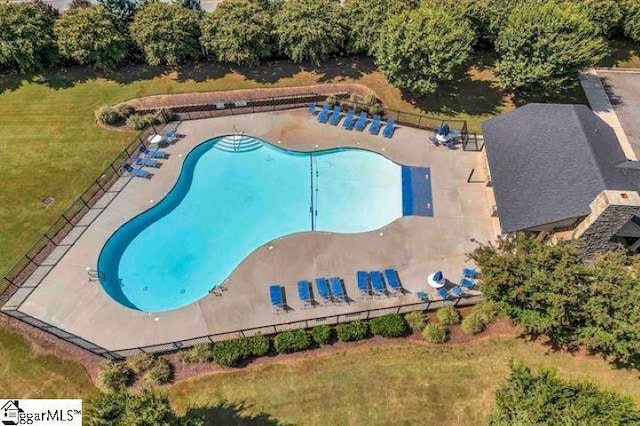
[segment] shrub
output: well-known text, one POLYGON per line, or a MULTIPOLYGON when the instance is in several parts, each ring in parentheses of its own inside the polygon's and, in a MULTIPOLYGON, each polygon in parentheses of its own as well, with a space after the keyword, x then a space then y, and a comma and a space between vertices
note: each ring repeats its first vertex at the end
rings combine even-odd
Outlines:
POLYGON ((465 317, 462 321, 461 325, 461 329, 464 333, 469 335, 473 335, 477 334, 481 332, 485 329, 487 325, 487 321, 485 317, 480 314, 476 312, 472 312, 471 314, 465 317))
POLYGON ((439 344, 444 343, 448 340, 448 329, 441 324, 434 323, 430 323, 425 326, 423 333, 423 337, 430 342, 439 344))
POLYGON ((446 326, 456 325, 460 323, 460 316, 459 312, 455 307, 451 306, 445 306, 437 310, 437 316, 441 323, 446 326))
POLYGON ((311 342, 309 335, 306 330, 297 330, 293 331, 286 331, 279 334, 275 337, 274 344, 276 351, 280 353, 288 353, 300 351, 307 349, 310 346, 311 342))
POLYGON ((501 305, 497 302, 489 300, 486 300, 474 306, 471 313, 477 314, 481 316, 486 320, 488 324, 496 320, 502 313, 502 309, 501 305))
POLYGON ((328 325, 320 325, 313 328, 310 333, 313 340, 316 344, 321 345, 329 344, 333 337, 333 332, 332 328, 328 325))
POLYGON ((377 105, 373 105, 368 108, 368 113, 372 116, 381 114, 383 112, 383 108, 382 105, 378 104, 377 105))
POLYGON ((96 119, 100 122, 106 124, 111 125, 115 125, 120 123, 124 120, 123 116, 117 108, 112 107, 108 105, 102 105, 96 109, 95 114, 96 119))
POLYGON ((246 355, 246 349, 242 347, 242 343, 235 341, 225 341, 216 343, 213 347, 211 354, 213 361, 223 366, 236 366, 246 355))
POLYGON ((378 101, 375 95, 371 94, 366 94, 368 95, 365 95, 362 102, 367 105, 374 105, 378 104, 378 101))
POLYGON ((130 368, 135 374, 139 374, 144 372, 151 368, 157 359, 151 354, 145 353, 140 353, 130 357, 127 361, 127 363, 130 368))
POLYGON ((124 103, 122 104, 116 105, 113 109, 117 111, 118 114, 124 119, 128 118, 130 116, 136 112, 136 109, 132 106, 128 104, 124 103))
POLYGON ((401 315, 397 314, 390 314, 374 318, 369 321, 369 327, 372 334, 389 338, 401 336, 407 331, 407 323, 401 315))
POLYGON ((196 345, 192 347, 187 351, 181 353, 180 360, 184 363, 198 363, 207 362, 212 360, 212 345, 207 343, 202 343, 196 345))
POLYGON ((133 114, 126 119, 126 125, 130 128, 136 130, 143 130, 156 122, 155 116, 152 114, 144 114, 144 115, 135 113, 137 114, 133 114))
POLYGON ((325 103, 333 107, 337 103, 337 99, 335 96, 331 95, 326 98, 325 103))
POLYGON ((339 340, 344 342, 351 341, 356 341, 361 340, 367 337, 368 333, 368 327, 367 323, 359 320, 353 322, 344 324, 340 324, 336 326, 336 330, 337 336, 339 340))
POLYGON ((158 357, 153 358, 153 363, 146 372, 144 378, 147 383, 151 385, 159 385, 167 383, 171 380, 173 370, 171 364, 164 358, 158 357))
POLYGON ((422 311, 413 311, 413 312, 406 313, 404 317, 410 328, 417 331, 422 331, 427 324, 427 321, 422 311))
POLYGON ((133 378, 133 372, 127 364, 122 362, 106 363, 103 368, 101 375, 101 383, 108 389, 118 389, 122 387, 126 387, 130 383, 133 378))
POLYGON ((250 356, 254 356, 256 357, 264 355, 269 352, 270 348, 270 340, 266 337, 259 334, 245 339, 247 343, 249 354, 250 356))

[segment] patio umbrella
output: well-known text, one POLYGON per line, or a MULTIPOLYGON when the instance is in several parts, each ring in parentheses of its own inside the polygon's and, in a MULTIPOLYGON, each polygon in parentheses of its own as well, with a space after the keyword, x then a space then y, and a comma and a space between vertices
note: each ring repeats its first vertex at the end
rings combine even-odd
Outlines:
POLYGON ((445 284, 443 273, 440 271, 436 271, 428 276, 427 280, 429 285, 432 287, 437 288, 444 286, 444 282, 445 284))

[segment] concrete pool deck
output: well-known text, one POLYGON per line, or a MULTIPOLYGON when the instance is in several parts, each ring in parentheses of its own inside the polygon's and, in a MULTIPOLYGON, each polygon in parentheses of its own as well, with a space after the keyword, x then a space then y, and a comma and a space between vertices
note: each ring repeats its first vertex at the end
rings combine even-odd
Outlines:
MULTIPOLYGON (((304 110, 293 110, 188 121, 179 124, 178 133, 183 136, 174 144, 165 149, 171 154, 150 180, 122 178, 117 184, 122 190, 104 197, 99 203, 105 208, 91 210, 84 220, 88 226, 63 255, 55 252, 50 255, 52 268, 20 305, 17 310, 82 338, 110 351, 164 344, 209 335, 296 321, 302 321, 416 302, 416 291, 427 291, 431 300, 441 299, 426 283, 427 274, 439 269, 456 283, 462 267, 469 264, 466 255, 480 242, 493 241, 500 231, 497 219, 491 217, 492 193, 484 184, 485 164, 482 153, 436 147, 429 140, 429 132, 406 127, 398 128, 392 140, 319 123, 304 110), (120 226, 162 199, 175 183, 186 154, 199 144, 214 136, 243 132, 285 148, 303 151, 311 151, 336 147, 354 147, 375 151, 400 164, 431 167, 434 217, 403 217, 379 230, 358 234, 339 234, 306 232, 279 238, 258 248, 238 266, 225 284, 228 290, 217 296, 211 294, 192 304, 176 310, 157 313, 142 312, 123 307, 108 296, 99 282, 89 279, 86 268, 95 269, 100 251, 111 234, 120 226), (338 276, 343 278, 351 303, 302 310, 297 296, 296 281, 320 276, 338 276), (395 267, 408 294, 381 300, 357 299, 355 274, 358 269, 373 270, 395 267), (278 282, 284 286, 289 310, 287 314, 272 315, 267 286, 278 282), (467 183, 471 170, 475 168, 473 183, 467 183)), ((11 301, 4 307, 16 309, 16 304, 11 301)))

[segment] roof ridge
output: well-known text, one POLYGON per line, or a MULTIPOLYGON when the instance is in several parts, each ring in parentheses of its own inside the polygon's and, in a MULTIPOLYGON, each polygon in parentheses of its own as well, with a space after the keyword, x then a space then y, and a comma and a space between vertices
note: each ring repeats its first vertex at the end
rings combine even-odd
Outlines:
MULTIPOLYGON (((578 107, 582 107, 586 109, 591 113, 595 115, 593 111, 585 105, 572 104, 571 112, 576 115, 576 116, 583 135, 587 143, 591 159, 598 171, 598 177, 602 184, 604 188, 608 188, 607 182, 605 179, 605 173, 592 144, 592 140, 587 133, 583 119, 582 115, 578 113, 578 107)), ((597 118, 599 121, 600 119, 598 116, 597 118)))

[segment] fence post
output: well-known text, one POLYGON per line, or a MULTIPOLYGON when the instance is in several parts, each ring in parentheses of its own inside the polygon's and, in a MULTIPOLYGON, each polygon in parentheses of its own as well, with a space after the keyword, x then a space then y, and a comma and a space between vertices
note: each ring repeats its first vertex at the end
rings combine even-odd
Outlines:
POLYGON ((151 126, 155 134, 158 134, 158 132, 154 124, 152 123, 151 122, 151 126))

